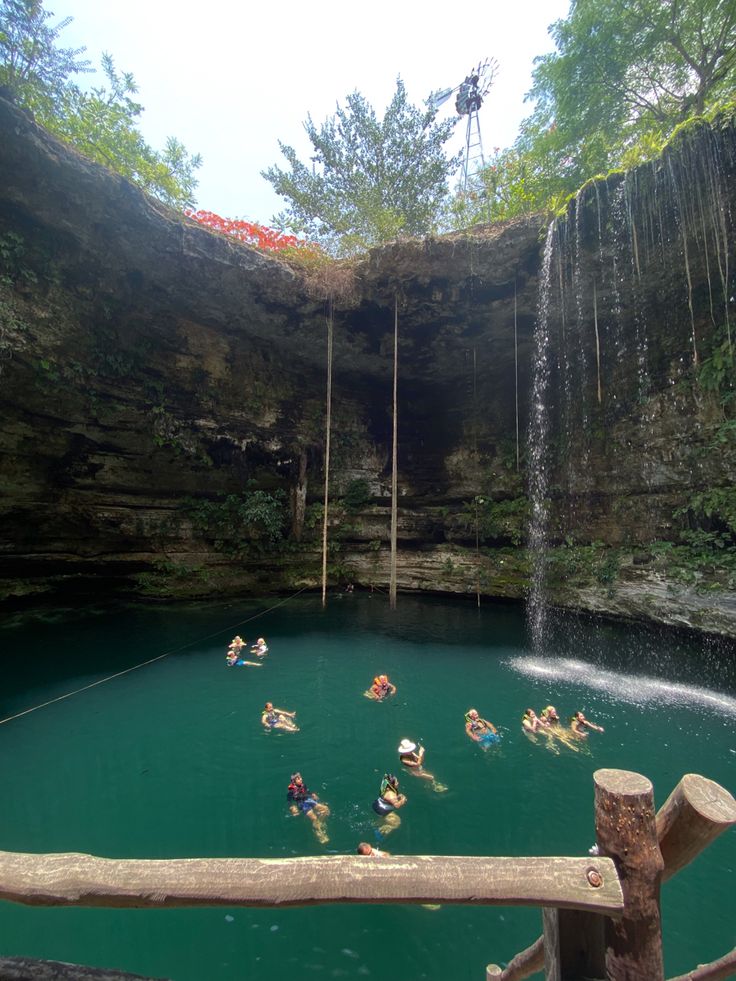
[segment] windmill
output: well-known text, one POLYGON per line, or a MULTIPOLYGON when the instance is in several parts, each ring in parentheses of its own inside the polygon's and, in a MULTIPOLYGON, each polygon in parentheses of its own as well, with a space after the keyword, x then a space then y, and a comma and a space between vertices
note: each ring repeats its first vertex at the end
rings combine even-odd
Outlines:
POLYGON ((426 102, 435 109, 441 106, 455 94, 455 108, 459 116, 467 116, 466 138, 461 181, 463 194, 467 191, 469 178, 479 167, 485 166, 478 112, 498 72, 498 61, 487 58, 471 71, 459 85, 432 93, 426 102))

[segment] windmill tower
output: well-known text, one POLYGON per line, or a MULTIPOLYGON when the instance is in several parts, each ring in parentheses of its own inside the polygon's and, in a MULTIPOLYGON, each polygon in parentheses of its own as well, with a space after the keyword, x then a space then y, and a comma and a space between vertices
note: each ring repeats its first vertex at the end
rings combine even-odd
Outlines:
POLYGON ((459 116, 467 116, 465 147, 461 176, 462 193, 466 193, 473 174, 485 165, 479 116, 479 110, 498 72, 498 64, 496 60, 487 58, 476 66, 458 86, 433 93, 427 101, 432 107, 439 107, 455 93, 455 109, 459 116))

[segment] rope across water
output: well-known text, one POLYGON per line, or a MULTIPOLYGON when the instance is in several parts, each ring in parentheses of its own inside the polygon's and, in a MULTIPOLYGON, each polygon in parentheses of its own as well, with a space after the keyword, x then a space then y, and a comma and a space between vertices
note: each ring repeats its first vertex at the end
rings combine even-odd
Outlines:
POLYGON ((174 654, 226 632, 233 630, 245 624, 268 614, 296 597, 308 587, 304 586, 295 593, 266 609, 234 624, 221 628, 216 631, 186 643, 176 648, 167 651, 157 656, 67 693, 46 701, 0 720, 1 725, 22 717, 35 711, 66 699, 115 679, 174 654))

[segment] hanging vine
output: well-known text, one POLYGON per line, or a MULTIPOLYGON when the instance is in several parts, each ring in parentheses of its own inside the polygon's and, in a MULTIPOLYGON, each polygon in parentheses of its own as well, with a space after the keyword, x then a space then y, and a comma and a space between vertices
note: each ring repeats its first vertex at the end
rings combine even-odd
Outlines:
POLYGON ((398 293, 395 293, 394 330, 394 362, 393 385, 393 429, 392 452, 392 483, 391 504, 390 559, 390 582, 389 593, 390 607, 393 611, 396 607, 397 577, 397 476, 398 472, 397 459, 397 440, 398 429, 397 420, 398 416, 397 401, 398 379, 398 293))

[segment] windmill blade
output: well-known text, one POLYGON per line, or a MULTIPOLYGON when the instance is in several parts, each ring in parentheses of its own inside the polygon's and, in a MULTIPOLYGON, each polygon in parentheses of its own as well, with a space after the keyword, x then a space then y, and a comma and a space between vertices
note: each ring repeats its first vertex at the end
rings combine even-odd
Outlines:
POLYGON ((452 88, 447 88, 436 91, 430 94, 427 100, 427 104, 433 108, 438 108, 449 100, 455 90, 452 88))

